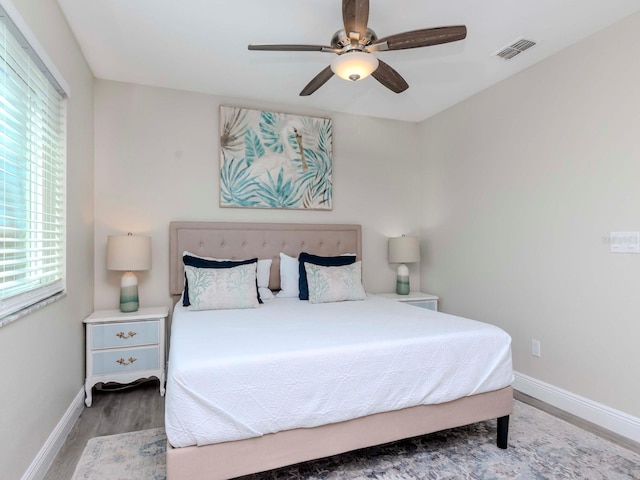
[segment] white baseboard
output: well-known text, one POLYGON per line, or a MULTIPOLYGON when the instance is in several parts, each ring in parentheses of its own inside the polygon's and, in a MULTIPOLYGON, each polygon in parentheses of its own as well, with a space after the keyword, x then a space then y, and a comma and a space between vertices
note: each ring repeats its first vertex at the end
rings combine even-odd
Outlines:
POLYGON ((523 393, 531 396, 617 434, 636 442, 640 442, 640 419, 591 400, 520 373, 514 371, 514 379, 513 388, 523 393))
POLYGON ((63 416, 54 429, 22 477, 22 480, 42 480, 50 467, 78 418, 83 411, 85 392, 83 387, 75 397, 63 416))

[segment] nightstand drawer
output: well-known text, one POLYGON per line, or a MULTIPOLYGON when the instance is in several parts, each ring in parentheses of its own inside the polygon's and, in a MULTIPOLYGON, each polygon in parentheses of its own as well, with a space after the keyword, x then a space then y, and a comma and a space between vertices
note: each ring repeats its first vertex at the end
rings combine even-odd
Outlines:
POLYGON ((427 300, 425 301, 415 301, 405 302, 406 304, 414 306, 431 310, 436 311, 437 311, 437 300, 427 300))
POLYGON ((92 372, 87 373, 91 375, 101 375, 128 372, 142 370, 152 370, 160 368, 160 355, 159 346, 148 347, 97 351, 91 353, 92 361, 92 372))
POLYGON ((160 323, 156 320, 152 321, 128 322, 105 324, 100 324, 90 325, 91 331, 91 349, 97 349, 127 347, 133 346, 158 344, 160 335, 159 328, 160 323))

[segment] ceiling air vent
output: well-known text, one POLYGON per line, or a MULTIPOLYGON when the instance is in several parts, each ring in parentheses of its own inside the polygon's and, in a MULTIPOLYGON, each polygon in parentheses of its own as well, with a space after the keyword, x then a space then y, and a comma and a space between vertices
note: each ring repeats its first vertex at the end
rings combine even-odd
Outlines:
POLYGON ((497 51, 493 55, 500 57, 506 60, 508 60, 536 45, 535 41, 530 40, 520 37, 520 38, 508 45, 497 51))

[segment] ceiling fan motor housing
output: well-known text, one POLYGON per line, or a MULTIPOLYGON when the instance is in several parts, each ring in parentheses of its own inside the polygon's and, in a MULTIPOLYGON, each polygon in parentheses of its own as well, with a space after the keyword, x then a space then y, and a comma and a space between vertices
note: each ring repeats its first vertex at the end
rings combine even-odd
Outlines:
POLYGON ((348 35, 344 29, 339 30, 335 32, 331 39, 331 46, 337 49, 345 50, 345 52, 353 49, 358 50, 363 50, 366 46, 375 42, 378 38, 375 32, 368 27, 364 36, 360 38, 358 34, 354 32, 357 39, 357 41, 352 41, 352 38, 348 35))

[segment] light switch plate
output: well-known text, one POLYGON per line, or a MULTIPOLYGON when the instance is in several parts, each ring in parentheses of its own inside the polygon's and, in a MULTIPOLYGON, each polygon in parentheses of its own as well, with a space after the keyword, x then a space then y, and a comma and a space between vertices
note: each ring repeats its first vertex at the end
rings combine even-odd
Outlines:
POLYGON ((640 253, 640 232, 610 232, 610 253, 640 253))

